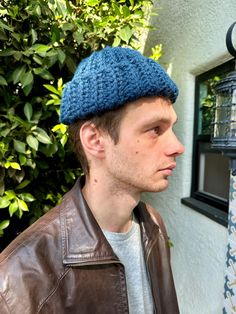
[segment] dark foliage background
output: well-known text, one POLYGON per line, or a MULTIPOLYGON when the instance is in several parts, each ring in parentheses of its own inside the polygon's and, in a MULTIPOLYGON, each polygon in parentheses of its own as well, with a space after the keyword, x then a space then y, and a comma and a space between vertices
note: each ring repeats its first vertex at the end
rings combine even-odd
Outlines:
MULTIPOLYGON (((71 78, 79 61, 94 51, 108 45, 125 45, 138 48, 139 44, 138 39, 140 34, 147 26, 145 14, 152 4, 152 0, 113 0, 109 1, 99 0, 1 0, 0 5, 0 223, 1 249, 7 244, 20 232, 53 206, 60 201, 61 197, 72 185, 81 172, 75 159, 69 148, 67 137, 67 129, 65 125, 59 123, 59 106, 64 83, 71 78)), ((160 53, 159 45, 153 52, 157 58, 160 53)))

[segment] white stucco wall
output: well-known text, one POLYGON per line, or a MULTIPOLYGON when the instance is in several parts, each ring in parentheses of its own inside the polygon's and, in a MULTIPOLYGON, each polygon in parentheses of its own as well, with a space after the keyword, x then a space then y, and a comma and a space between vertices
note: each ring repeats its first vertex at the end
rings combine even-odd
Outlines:
POLYGON ((148 35, 145 53, 150 55, 150 47, 162 42, 164 54, 160 62, 171 70, 171 75, 177 83, 180 89, 180 95, 175 106, 179 119, 176 129, 177 134, 184 144, 186 148, 184 156, 180 157, 175 174, 170 181, 170 188, 166 191, 159 194, 153 194, 145 195, 145 198, 157 208, 166 222, 168 232, 174 244, 172 251, 172 262, 181 314, 222 314, 225 258, 225 250, 227 238, 226 228, 180 203, 180 198, 190 196, 193 127, 194 113, 194 90, 195 76, 208 70, 230 59, 225 46, 225 36, 228 28, 236 19, 236 0, 197 0, 161 0, 156 3, 159 10, 159 15, 153 18, 153 24, 157 26, 158 30, 148 35))

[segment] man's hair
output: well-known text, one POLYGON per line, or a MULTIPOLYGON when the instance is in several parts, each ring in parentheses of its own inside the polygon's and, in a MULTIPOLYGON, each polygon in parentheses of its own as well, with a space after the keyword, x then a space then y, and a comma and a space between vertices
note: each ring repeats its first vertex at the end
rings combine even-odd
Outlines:
POLYGON ((123 117, 124 117, 126 106, 124 106, 114 110, 108 111, 100 115, 94 116, 90 118, 84 119, 79 119, 75 122, 70 125, 68 129, 70 142, 72 146, 73 150, 77 157, 79 161, 85 175, 89 175, 89 162, 84 151, 80 138, 80 130, 82 126, 85 122, 89 122, 95 126, 96 128, 105 132, 109 135, 115 144, 117 144, 119 140, 120 126, 123 117))

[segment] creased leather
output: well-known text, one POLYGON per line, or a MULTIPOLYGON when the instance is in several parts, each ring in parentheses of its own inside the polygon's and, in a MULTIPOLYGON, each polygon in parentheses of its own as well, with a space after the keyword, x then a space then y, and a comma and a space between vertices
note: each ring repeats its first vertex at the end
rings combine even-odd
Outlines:
MULTIPOLYGON (((91 314, 124 314, 129 313, 124 268, 107 241, 85 201, 82 194, 79 179, 74 186, 63 198, 61 203, 46 214, 14 240, 0 255, 0 314, 91 314)), ((165 228, 160 216, 150 207, 140 202, 133 212, 140 224, 144 253, 151 285, 156 314, 179 314, 176 294, 170 264, 170 255, 165 228)))

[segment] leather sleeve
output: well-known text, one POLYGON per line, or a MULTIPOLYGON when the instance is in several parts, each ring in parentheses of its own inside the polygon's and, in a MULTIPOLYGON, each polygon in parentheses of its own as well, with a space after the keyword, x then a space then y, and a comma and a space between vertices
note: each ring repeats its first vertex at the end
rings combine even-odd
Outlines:
POLYGON ((10 314, 10 310, 4 298, 0 292, 0 307, 1 311, 0 309, 1 314, 10 314))

